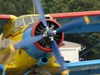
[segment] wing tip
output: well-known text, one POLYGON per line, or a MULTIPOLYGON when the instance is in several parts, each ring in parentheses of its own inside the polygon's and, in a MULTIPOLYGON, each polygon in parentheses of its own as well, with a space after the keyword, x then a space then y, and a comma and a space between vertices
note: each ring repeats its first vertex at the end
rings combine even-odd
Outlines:
POLYGON ((61 75, 65 75, 70 73, 70 70, 66 70, 62 72, 61 71, 61 75))

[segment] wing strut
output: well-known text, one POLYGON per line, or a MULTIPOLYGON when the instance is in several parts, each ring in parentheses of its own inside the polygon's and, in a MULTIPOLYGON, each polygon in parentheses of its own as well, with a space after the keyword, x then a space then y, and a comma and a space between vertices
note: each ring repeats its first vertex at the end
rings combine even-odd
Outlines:
POLYGON ((6 75, 5 72, 5 68, 3 64, 0 64, 0 70, 2 71, 2 75, 6 75))

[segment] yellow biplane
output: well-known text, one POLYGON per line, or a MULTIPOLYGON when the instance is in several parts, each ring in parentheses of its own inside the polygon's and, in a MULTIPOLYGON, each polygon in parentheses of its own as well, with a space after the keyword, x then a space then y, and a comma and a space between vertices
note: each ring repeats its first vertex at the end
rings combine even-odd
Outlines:
POLYGON ((71 63, 65 63, 62 58, 59 51, 59 47, 63 45, 62 44, 64 40, 64 33, 67 34, 83 33, 88 32, 100 32, 100 11, 94 11, 78 12, 66 13, 62 13, 50 14, 44 15, 41 4, 39 0, 35 0, 37 10, 39 14, 36 14, 24 15, 17 17, 13 15, 10 15, 0 14, 0 33, 2 34, 0 46, 0 67, 1 73, 0 75, 85 75, 98 74, 99 73, 100 60, 85 61, 81 62, 71 63), (63 24, 65 25, 60 25, 63 24))

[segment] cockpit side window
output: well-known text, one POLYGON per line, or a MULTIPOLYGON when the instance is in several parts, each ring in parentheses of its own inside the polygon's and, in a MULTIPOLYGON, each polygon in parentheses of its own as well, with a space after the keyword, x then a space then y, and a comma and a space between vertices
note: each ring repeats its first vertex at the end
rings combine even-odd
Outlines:
POLYGON ((15 22, 12 23, 12 28, 16 27, 15 26, 15 22))
POLYGON ((21 26, 24 26, 24 23, 23 18, 19 18, 13 22, 11 29, 11 33, 13 34, 22 30, 21 26))
POLYGON ((24 25, 22 18, 20 18, 16 20, 15 25, 18 26, 24 25))
POLYGON ((25 25, 27 25, 31 23, 32 23, 32 21, 31 16, 28 16, 24 18, 25 25))

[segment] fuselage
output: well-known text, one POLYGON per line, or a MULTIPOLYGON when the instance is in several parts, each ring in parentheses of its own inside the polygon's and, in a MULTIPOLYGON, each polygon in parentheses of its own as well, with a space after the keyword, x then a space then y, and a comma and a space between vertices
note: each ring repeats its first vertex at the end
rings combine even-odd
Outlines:
MULTIPOLYGON (((25 50, 27 49, 19 49, 14 52, 11 51, 9 47, 10 42, 11 43, 15 44, 22 40, 23 39, 29 36, 30 36, 31 32, 28 33, 28 34, 24 32, 28 30, 28 29, 30 30, 35 23, 40 19, 39 15, 25 15, 18 17, 19 18, 12 16, 14 19, 13 21, 4 27, 3 35, 2 38, 3 38, 1 43, 0 56, 0 64, 4 64, 6 69, 6 74, 9 75, 23 75, 23 73, 24 73, 29 69, 35 65, 37 65, 37 61, 38 63, 37 59, 41 58, 39 57, 45 57, 43 56, 47 57, 47 60, 49 56, 50 59, 48 60, 54 59, 54 57, 52 57, 52 52, 47 53, 38 49, 34 44, 30 46, 32 46, 31 50, 32 48, 33 52, 31 51, 32 52, 25 50)), ((54 63, 53 62, 53 61, 49 61, 48 64, 54 63)), ((41 66, 41 63, 40 64, 41 66)))
MULTIPOLYGON (((40 65, 40 67, 37 67, 35 68, 39 73, 40 69, 41 65, 46 65, 41 67, 46 70, 52 74, 52 75, 59 71, 59 65, 55 63, 56 61, 56 60, 51 51, 49 49, 49 52, 46 52, 42 50, 44 48, 39 48, 40 46, 37 47, 35 44, 31 44, 31 45, 25 48, 18 49, 14 52, 13 53, 9 47, 9 45, 10 43, 15 44, 28 37, 32 35, 33 32, 34 34, 34 29, 32 32, 32 27, 36 24, 34 23, 40 22, 38 21, 42 19, 38 16, 40 15, 25 15, 18 17, 12 16, 11 14, 11 18, 12 20, 4 26, 3 30, 3 34, 2 39, 0 43, 0 64, 4 64, 6 70, 6 74, 9 75, 22 75, 30 69, 37 65, 37 64, 40 65), (43 60, 43 61, 40 60, 44 59, 43 60)), ((99 12, 95 12, 95 11, 93 12, 89 12, 69 13, 61 15, 57 14, 52 14, 52 17, 49 15, 46 16, 47 19, 51 19, 56 20, 52 18, 58 18, 58 21, 60 21, 62 25, 63 24, 70 21, 78 18, 82 18, 84 16, 89 16, 90 22, 88 25, 71 30, 64 32, 67 34, 86 32, 100 32, 100 24, 99 26, 100 20, 100 10, 99 12), (62 19, 63 18, 65 19, 62 19)), ((51 23, 57 24, 56 23, 52 21, 52 22, 48 20, 51 23)), ((48 47, 48 45, 43 45, 45 48, 45 46, 48 47)), ((46 75, 48 74, 44 74, 44 72, 41 74, 46 75)), ((40 32, 42 32, 38 30, 39 29, 36 29, 40 32)), ((38 27, 41 28, 41 27, 42 26, 38 27)), ((41 46, 43 44, 42 42, 41 46)), ((36 33, 38 33, 37 31, 36 33)), ((44 31, 43 33, 45 33, 44 31)), ((57 40, 59 40, 58 38, 57 40)), ((25 43, 27 43, 26 41, 25 43)))

